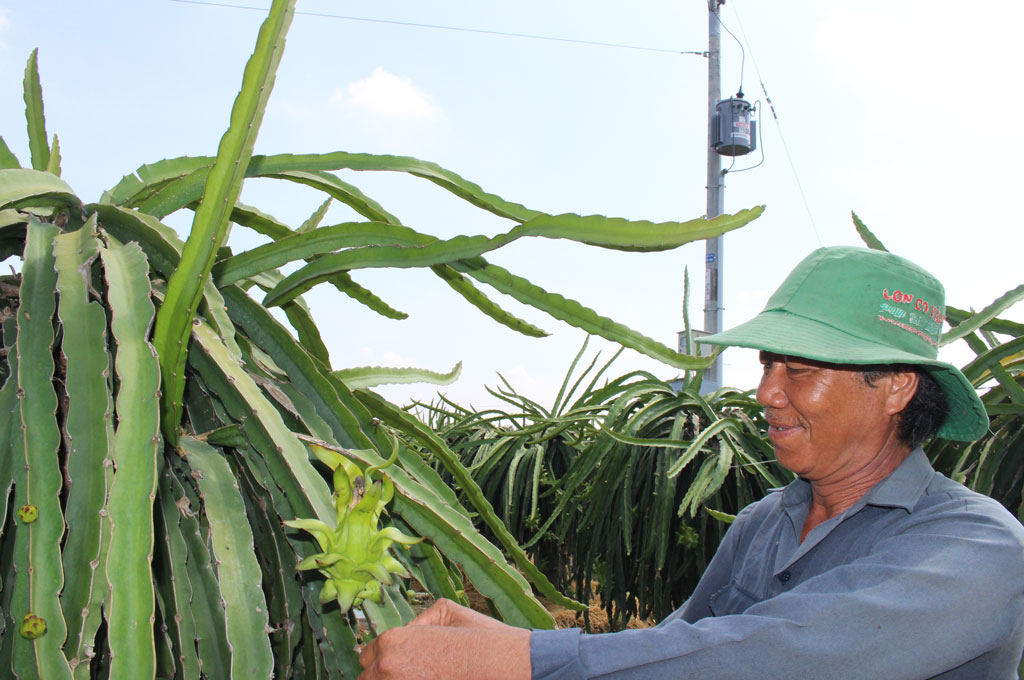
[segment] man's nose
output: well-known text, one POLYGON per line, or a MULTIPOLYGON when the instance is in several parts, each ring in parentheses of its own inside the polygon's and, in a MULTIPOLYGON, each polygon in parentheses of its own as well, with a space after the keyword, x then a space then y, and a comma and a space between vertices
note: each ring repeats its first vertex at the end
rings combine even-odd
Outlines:
POLYGON ((774 362, 765 368, 756 393, 756 399, 763 407, 782 408, 788 403, 784 388, 785 366, 782 362, 774 362))

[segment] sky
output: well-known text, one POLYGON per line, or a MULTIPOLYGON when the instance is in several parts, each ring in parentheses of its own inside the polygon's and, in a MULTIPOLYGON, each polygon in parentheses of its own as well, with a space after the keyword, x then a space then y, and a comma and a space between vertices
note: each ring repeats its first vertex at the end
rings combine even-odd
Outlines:
MULTIPOLYGON (((699 53, 707 49, 708 11, 704 0, 522 0, 517 3, 300 0, 255 151, 264 154, 342 151, 407 155, 435 162, 504 198, 544 212, 606 215, 657 221, 694 219, 705 214, 708 63, 699 53)), ((1024 6, 1015 0, 993 0, 978 11, 950 0, 729 1, 722 8, 722 97, 741 91, 759 110, 760 150, 738 160, 725 180, 725 212, 766 205, 764 216, 725 237, 723 278, 726 328, 754 316, 795 263, 820 245, 862 245, 849 216, 854 210, 890 249, 927 268, 945 284, 950 305, 979 309, 1022 282, 1021 154, 1018 28, 1024 21, 1024 6)), ((141 165, 166 157, 215 154, 264 12, 269 0, 225 0, 216 5, 170 0, 0 1, 0 134, 25 166, 29 161, 21 90, 25 61, 37 46, 48 132, 60 138, 63 178, 88 202, 141 165)), ((463 374, 454 385, 383 386, 379 391, 396 403, 435 400, 438 391, 460 404, 482 408, 499 403, 485 391, 506 379, 516 391, 544 405, 551 402, 586 333, 490 291, 501 306, 550 332, 545 339, 523 337, 483 316, 427 271, 357 271, 353 277, 411 318, 389 321, 326 286, 306 294, 336 368, 369 365, 412 366, 445 372, 461 361, 463 374)), ((703 325, 704 244, 699 241, 662 254, 625 253, 542 239, 523 239, 489 256, 491 261, 674 348, 682 324, 684 270, 691 280, 689 314, 694 328, 703 325)), ((505 232, 511 225, 459 201, 426 181, 398 174, 342 172, 343 176, 413 228, 442 237, 505 232)), ((249 180, 241 200, 298 227, 323 198, 307 188, 249 180)), ((759 370, 752 351, 731 349, 724 356, 724 383, 745 389, 755 387, 759 370)), ((629 350, 615 362, 609 376, 641 369, 671 379, 678 371, 629 350)), ((594 338, 586 356, 610 359, 616 347, 594 338)), ((237 251, 261 242, 237 227, 230 244, 237 251)), ((940 356, 960 365, 972 355, 954 344, 940 356)), ((335 205, 323 224, 353 219, 345 206, 335 205)), ((180 213, 167 221, 186 234, 192 215, 180 213)), ((1022 322, 1019 309, 1004 315, 1022 322)))

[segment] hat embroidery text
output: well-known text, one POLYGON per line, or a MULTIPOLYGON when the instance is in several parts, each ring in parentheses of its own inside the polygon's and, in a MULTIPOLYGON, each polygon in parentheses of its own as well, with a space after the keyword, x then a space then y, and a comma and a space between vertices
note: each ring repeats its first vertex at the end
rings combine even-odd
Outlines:
POLYGON ((933 346, 938 346, 937 340, 941 332, 941 325, 945 318, 942 307, 930 303, 923 299, 899 290, 890 293, 889 289, 885 288, 882 292, 882 301, 879 308, 878 320, 890 323, 904 330, 914 333, 933 346))
POLYGON ((913 305, 913 309, 922 313, 930 316, 932 320, 939 324, 943 323, 945 320, 942 307, 932 304, 921 298, 918 298, 911 294, 897 290, 891 293, 886 287, 881 294, 883 298, 899 304, 913 305))
POLYGON ((937 347, 939 343, 924 332, 907 324, 894 320, 879 314, 878 316, 878 320, 887 322, 918 335, 930 344, 937 347))
POLYGON ((893 305, 885 302, 880 304, 880 311, 887 313, 898 319, 905 318, 908 312, 893 305))

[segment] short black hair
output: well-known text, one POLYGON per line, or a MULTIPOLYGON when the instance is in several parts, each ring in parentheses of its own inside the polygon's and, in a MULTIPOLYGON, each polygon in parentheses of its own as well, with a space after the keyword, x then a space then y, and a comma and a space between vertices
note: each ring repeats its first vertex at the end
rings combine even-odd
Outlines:
POLYGON ((917 390, 911 400, 899 415, 897 435, 900 441, 910 447, 914 448, 935 434, 947 418, 949 410, 947 395, 930 371, 923 366, 907 364, 894 364, 890 365, 871 365, 860 368, 865 383, 872 387, 878 378, 897 372, 911 371, 917 374, 918 378, 917 390))

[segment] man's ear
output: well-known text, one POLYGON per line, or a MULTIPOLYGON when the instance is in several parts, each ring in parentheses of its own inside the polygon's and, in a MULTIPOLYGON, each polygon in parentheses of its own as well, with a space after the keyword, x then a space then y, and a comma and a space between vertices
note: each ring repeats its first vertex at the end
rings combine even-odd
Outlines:
POLYGON ((906 370, 895 371, 888 376, 889 380, 887 400, 887 414, 894 415, 903 411, 917 392, 919 381, 917 371, 910 369, 906 370))

